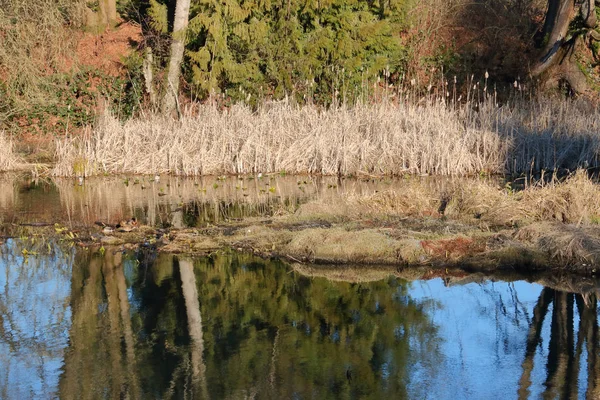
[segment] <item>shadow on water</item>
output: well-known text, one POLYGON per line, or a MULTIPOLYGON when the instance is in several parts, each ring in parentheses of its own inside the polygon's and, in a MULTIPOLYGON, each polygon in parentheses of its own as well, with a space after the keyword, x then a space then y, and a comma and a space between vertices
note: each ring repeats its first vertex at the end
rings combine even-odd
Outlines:
POLYGON ((410 282, 378 270, 367 279, 348 282, 339 274, 333 280, 313 274, 309 276, 278 261, 267 261, 245 254, 225 252, 202 258, 161 254, 146 250, 135 253, 75 249, 60 243, 28 245, 29 255, 20 241, 8 240, 0 255, 0 398, 24 398, 242 398, 484 398, 489 394, 514 393, 520 398, 551 398, 596 397, 600 389, 600 373, 597 296, 600 285, 590 282, 580 294, 520 281, 506 282, 463 278, 461 282, 448 282, 441 279, 410 282))

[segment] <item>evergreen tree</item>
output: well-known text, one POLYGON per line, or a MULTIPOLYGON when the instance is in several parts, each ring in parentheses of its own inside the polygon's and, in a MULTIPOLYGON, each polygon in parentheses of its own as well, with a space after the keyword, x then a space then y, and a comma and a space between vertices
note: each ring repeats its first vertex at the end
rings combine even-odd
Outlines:
POLYGON ((242 1, 238 0, 195 0, 192 5, 188 51, 191 63, 188 76, 202 97, 212 92, 221 93, 227 92, 230 97, 240 99, 260 98, 264 96, 278 98, 295 93, 300 97, 306 95, 325 103, 361 92, 364 80, 380 75, 384 70, 401 71, 404 52, 399 35, 404 21, 405 2, 388 1, 340 0, 307 1, 287 0, 280 2, 265 0, 242 1))

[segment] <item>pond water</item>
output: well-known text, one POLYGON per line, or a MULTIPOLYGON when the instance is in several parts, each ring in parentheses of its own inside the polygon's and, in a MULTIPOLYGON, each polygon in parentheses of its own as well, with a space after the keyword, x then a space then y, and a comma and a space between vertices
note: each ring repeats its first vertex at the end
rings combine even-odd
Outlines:
MULTIPOLYGON (((267 261, 248 254, 223 251, 203 258, 157 253, 155 249, 122 252, 112 248, 80 248, 57 238, 26 237, 28 230, 14 230, 14 226, 58 223, 74 228, 99 222, 112 223, 134 216, 142 223, 159 227, 197 227, 250 217, 269 217, 296 210, 301 204, 313 200, 334 203, 345 197, 367 195, 383 190, 402 190, 407 180, 274 176, 213 178, 139 177, 97 178, 83 181, 33 179, 25 175, 0 175, 0 380, 0 399, 49 398, 140 398, 257 399, 420 398, 442 399, 571 398, 600 396, 600 342, 596 296, 600 282, 556 277, 537 278, 460 275, 417 281, 390 268, 338 268, 267 261)), ((420 179, 421 184, 443 187, 454 183, 443 179, 420 179)))
POLYGON ((266 261, 247 254, 224 252, 201 258, 160 254, 148 249, 124 253, 108 248, 102 251, 72 247, 64 243, 9 239, 0 249, 0 399, 49 398, 114 398, 283 399, 394 398, 429 399, 592 398, 600 394, 600 357, 596 282, 589 282, 585 295, 572 293, 521 280, 506 282, 468 276, 461 278, 404 281, 391 270, 364 271, 371 281, 337 274, 323 267, 291 266, 278 261, 266 261))
MULTIPOLYGON (((419 184, 440 189, 453 184, 453 179, 434 177, 402 179, 378 178, 359 178, 339 179, 335 177, 283 176, 279 175, 261 176, 242 176, 185 178, 164 176, 157 181, 147 176, 130 176, 89 178, 80 183, 75 179, 33 179, 26 175, 0 175, 0 222, 17 223, 60 223, 70 227, 89 226, 95 222, 114 223, 134 217, 144 224, 160 227, 197 227, 249 217, 266 217, 294 211, 302 204, 314 200, 335 205, 342 197, 371 195, 379 191, 392 190, 401 191, 417 179, 419 184)), ((466 182, 468 178, 461 178, 460 182, 466 182)))

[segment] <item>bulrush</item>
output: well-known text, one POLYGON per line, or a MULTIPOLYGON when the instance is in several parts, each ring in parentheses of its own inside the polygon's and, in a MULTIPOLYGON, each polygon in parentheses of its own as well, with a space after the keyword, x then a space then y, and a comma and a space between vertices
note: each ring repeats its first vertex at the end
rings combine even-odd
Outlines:
POLYGON ((122 123, 108 113, 101 118, 91 135, 56 143, 57 163, 53 171, 54 175, 67 176, 74 174, 74 166, 82 166, 86 174, 156 174, 155 181, 160 179, 159 174, 194 175, 249 174, 257 173, 268 174, 283 171, 294 174, 354 175, 363 173, 383 175, 473 175, 481 173, 519 173, 533 170, 600 166, 600 110, 586 108, 578 102, 541 99, 517 99, 510 105, 499 105, 490 99, 474 104, 447 103, 433 97, 419 101, 395 103, 385 100, 379 103, 335 107, 324 109, 310 105, 300 107, 287 102, 265 104, 255 111, 245 105, 235 105, 224 111, 211 104, 199 105, 195 115, 176 120, 157 115, 141 120, 135 119, 122 123))

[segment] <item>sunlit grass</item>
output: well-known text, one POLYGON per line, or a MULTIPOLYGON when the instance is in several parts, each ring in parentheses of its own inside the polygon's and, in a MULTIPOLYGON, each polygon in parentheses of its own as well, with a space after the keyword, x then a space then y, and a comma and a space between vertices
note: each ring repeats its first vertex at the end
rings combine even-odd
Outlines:
POLYGON ((80 138, 57 142, 57 163, 52 173, 59 176, 125 173, 169 173, 181 175, 200 175, 274 173, 345 175, 375 174, 380 175, 422 174, 449 175, 473 175, 483 173, 529 172, 533 170, 597 166, 600 141, 600 112, 571 101, 535 100, 519 99, 506 106, 497 105, 491 98, 485 101, 447 104, 443 99, 430 98, 400 102, 385 99, 374 104, 364 104, 323 109, 313 105, 299 106, 287 102, 267 103, 255 111, 242 104, 223 110, 209 104, 199 105, 193 113, 178 120, 155 115, 122 123, 108 113, 101 119, 94 130, 80 138))
POLYGON ((15 170, 21 164, 19 158, 14 151, 13 142, 7 138, 5 133, 0 130, 0 171, 4 171, 15 170))

